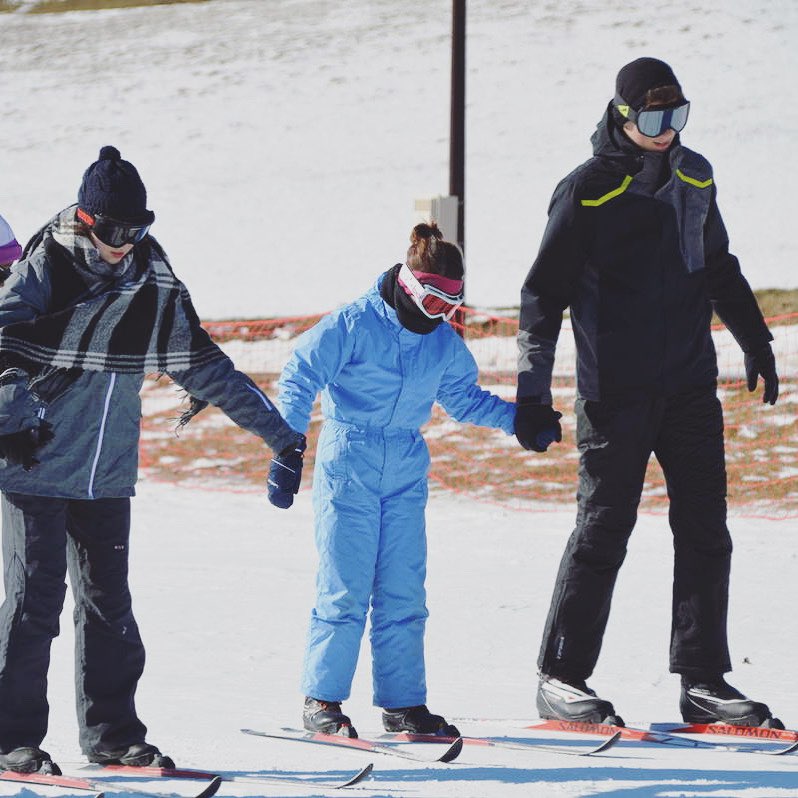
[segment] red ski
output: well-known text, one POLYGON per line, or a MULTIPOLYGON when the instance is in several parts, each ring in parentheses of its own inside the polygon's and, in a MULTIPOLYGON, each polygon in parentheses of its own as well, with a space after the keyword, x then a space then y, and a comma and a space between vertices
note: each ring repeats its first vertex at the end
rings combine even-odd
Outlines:
POLYGON ((361 738, 352 738, 283 727, 281 729, 269 732, 249 729, 241 729, 242 733, 268 738, 339 747, 386 755, 394 756, 421 762, 451 762, 460 754, 463 744, 462 738, 436 738, 432 741, 443 743, 446 747, 440 755, 429 757, 402 748, 372 740, 361 738))
MULTIPOLYGON (((560 754, 583 756, 590 756, 610 749, 621 737, 620 731, 610 735, 598 745, 590 745, 583 748, 577 748, 547 744, 533 739, 511 739, 499 737, 477 737, 465 736, 461 737, 464 745, 494 747, 518 750, 532 750, 560 754)), ((381 739, 392 742, 417 742, 450 743, 459 738, 402 732, 384 735, 381 739)))
POLYGON ((622 738, 658 744, 726 751, 779 755, 791 754, 798 750, 798 738, 787 747, 776 750, 687 738, 651 729, 644 729, 632 727, 623 727, 607 724, 559 720, 545 720, 523 727, 532 730, 558 731, 607 736, 620 732, 622 738))
POLYGON ((759 740, 767 740, 798 741, 798 730, 734 725, 732 724, 715 723, 711 724, 656 724, 669 734, 705 734, 759 740))
POLYGON ((211 780, 220 779, 224 782, 263 784, 272 784, 292 787, 309 785, 317 788, 338 789, 354 785, 365 779, 371 772, 374 764, 368 764, 360 770, 354 773, 348 778, 337 781, 328 781, 316 779, 308 779, 304 781, 277 775, 260 774, 244 775, 228 775, 195 769, 185 768, 138 767, 119 765, 103 765, 89 766, 97 768, 97 772, 108 772, 131 775, 148 776, 160 778, 211 780))
POLYGON ((64 776, 47 775, 38 773, 19 773, 15 771, 0 771, 0 780, 26 783, 31 784, 56 786, 75 790, 88 791, 95 794, 94 798, 104 798, 103 790, 108 786, 89 780, 64 776))
MULTIPOLYGON (((173 794, 142 789, 132 782, 124 781, 124 786, 111 782, 72 776, 57 775, 48 775, 37 773, 19 773, 12 771, 0 771, 0 780, 61 787, 67 789, 86 791, 94 793, 94 798, 103 798, 104 790, 115 787, 121 787, 125 792, 157 798, 173 798, 173 794)), ((222 778, 214 774, 207 774, 213 776, 200 792, 196 793, 192 798, 211 798, 218 790, 222 782, 222 778)), ((137 775, 155 775, 141 773, 148 768, 121 768, 127 771, 135 771, 137 775)), ((158 767, 151 770, 163 770, 158 767)))

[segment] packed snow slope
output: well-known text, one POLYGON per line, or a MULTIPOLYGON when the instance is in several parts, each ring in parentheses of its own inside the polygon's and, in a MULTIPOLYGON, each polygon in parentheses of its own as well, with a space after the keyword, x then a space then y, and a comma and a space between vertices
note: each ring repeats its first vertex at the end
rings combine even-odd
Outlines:
MULTIPOLYGON (((283 772, 304 777, 339 776, 374 761, 375 775, 352 794, 417 798, 508 798, 525 796, 622 796, 626 798, 688 796, 764 798, 798 797, 798 758, 677 749, 627 743, 594 758, 468 747, 452 765, 422 765, 388 757, 246 737, 238 729, 301 724, 299 681, 306 629, 314 593, 315 554, 309 491, 301 491, 293 508, 283 511, 270 507, 264 495, 184 489, 144 482, 133 502, 131 577, 136 613, 149 655, 137 702, 151 739, 184 765, 236 772, 283 772)), ((457 721, 463 734, 520 737, 528 734, 518 727, 535 720, 535 658, 559 558, 573 523, 573 512, 517 512, 438 494, 431 499, 428 514, 429 537, 427 663, 430 708, 451 717, 494 719, 496 723, 457 721)), ((787 724, 798 726, 798 693, 794 688, 798 544, 791 524, 732 518, 730 525, 735 541, 730 610, 731 683, 768 702, 787 724)), ((678 677, 667 672, 670 623, 671 537, 664 516, 642 516, 632 537, 629 555, 620 575, 602 656, 591 684, 610 699, 630 724, 678 720, 678 677)), ((72 684, 72 633, 69 601, 54 648, 50 684, 51 724, 45 747, 62 763, 79 761, 72 684)), ((380 732, 379 710, 371 706, 370 657, 365 641, 350 700, 344 704, 363 736, 380 732)), ((323 795, 325 791, 224 784, 220 796, 323 795)), ((53 795, 53 791, 0 783, 0 795, 53 795)), ((556 735, 547 732, 536 737, 551 742, 556 735)))
MULTIPOLYGON (((207 2, 56 14, 0 13, 3 123, 0 127, 1 210, 23 240, 56 211, 74 200, 82 173, 104 144, 114 144, 140 168, 157 219, 153 232, 165 246, 204 318, 254 317, 322 312, 352 298, 405 254, 416 199, 448 193, 449 100, 451 4, 450 0, 211 0, 207 2)), ((613 93, 618 67, 644 54, 670 61, 693 107, 682 141, 711 158, 732 245, 754 287, 794 287, 795 239, 791 234, 798 107, 793 100, 798 63, 798 4, 792 0, 679 0, 655 6, 641 0, 568 0, 531 3, 520 0, 471 0, 467 5, 466 246, 469 302, 484 307, 517 306, 520 286, 539 244, 555 183, 591 154, 589 138, 613 93)))

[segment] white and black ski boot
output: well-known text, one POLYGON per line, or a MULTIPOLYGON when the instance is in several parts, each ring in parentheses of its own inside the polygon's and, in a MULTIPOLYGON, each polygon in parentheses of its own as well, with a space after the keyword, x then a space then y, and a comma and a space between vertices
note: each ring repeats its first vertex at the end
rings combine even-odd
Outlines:
POLYGON ((157 747, 145 742, 133 744, 110 751, 93 751, 87 754, 89 762, 105 765, 123 765, 131 767, 155 767, 169 769, 175 769, 175 764, 171 757, 162 754, 157 747))
POLYGON ((45 775, 62 775, 61 769, 52 760, 50 754, 37 747, 24 746, 16 748, 6 753, 0 753, 0 770, 11 771, 26 774, 38 773, 45 775))
POLYGON ((773 716, 768 706, 763 703, 751 700, 726 682, 722 675, 707 679, 693 678, 683 675, 680 699, 680 711, 685 722, 706 724, 717 723, 746 726, 761 726, 779 729, 784 729, 782 722, 773 716))
POLYGON ((311 697, 305 697, 303 713, 303 722, 305 730, 309 731, 354 738, 358 737, 349 717, 342 712, 340 702, 325 701, 311 697))
POLYGON ((597 697, 595 692, 588 687, 584 681, 574 680, 565 680, 546 675, 541 675, 537 695, 537 708, 541 718, 590 723, 601 723, 624 726, 623 720, 617 715, 611 702, 597 697))
POLYGON ((441 716, 430 713, 425 704, 401 708, 383 708, 382 719, 384 729, 389 732, 406 732, 414 734, 434 735, 444 737, 459 737, 460 733, 456 727, 450 724, 441 716))

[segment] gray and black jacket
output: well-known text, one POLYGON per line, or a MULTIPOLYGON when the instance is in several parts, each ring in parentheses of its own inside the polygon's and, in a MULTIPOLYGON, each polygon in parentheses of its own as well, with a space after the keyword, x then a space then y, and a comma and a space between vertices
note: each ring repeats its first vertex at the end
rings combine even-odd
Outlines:
MULTIPOLYGON (((40 463, 29 471, 0 459, 0 489, 6 492, 80 499, 109 498, 132 496, 137 476, 141 412, 140 392, 145 374, 109 371, 69 370, 63 391, 58 389, 59 372, 37 384, 46 400, 46 420, 52 425, 55 438, 36 452, 40 463)), ((248 376, 236 370, 231 360, 220 351, 219 355, 200 365, 167 373, 196 400, 218 406, 238 425, 260 437, 276 452, 296 442, 298 434, 289 427, 272 403, 248 376)), ((0 327, 45 316, 60 306, 58 264, 41 244, 15 265, 12 275, 0 291, 0 327)), ((161 251, 154 239, 146 257, 161 258, 161 251)))
POLYGON ((596 401, 636 394, 665 395, 717 383, 717 360, 709 329, 713 307, 745 352, 756 351, 772 339, 751 290, 728 246, 728 238, 716 201, 716 187, 709 161, 680 144, 678 136, 667 153, 642 152, 616 126, 609 108, 592 139, 595 155, 562 180, 555 190, 540 251, 522 287, 518 338, 519 350, 518 398, 537 397, 544 403, 552 402, 550 390, 555 349, 565 308, 569 307, 577 351, 577 389, 579 397, 596 401))

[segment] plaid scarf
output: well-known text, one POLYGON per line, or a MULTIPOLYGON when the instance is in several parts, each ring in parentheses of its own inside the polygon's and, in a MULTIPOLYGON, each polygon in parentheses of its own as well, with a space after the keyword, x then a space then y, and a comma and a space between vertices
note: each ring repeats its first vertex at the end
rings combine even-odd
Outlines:
POLYGON ((0 357, 21 360, 32 374, 46 367, 141 374, 183 371, 225 357, 201 325, 186 288, 174 275, 165 254, 155 240, 150 237, 136 247, 112 270, 99 257, 89 238, 81 234, 74 221, 74 205, 55 216, 29 243, 22 258, 34 259, 42 248, 49 263, 53 287, 51 311, 32 320, 8 324, 0 330, 0 357))

